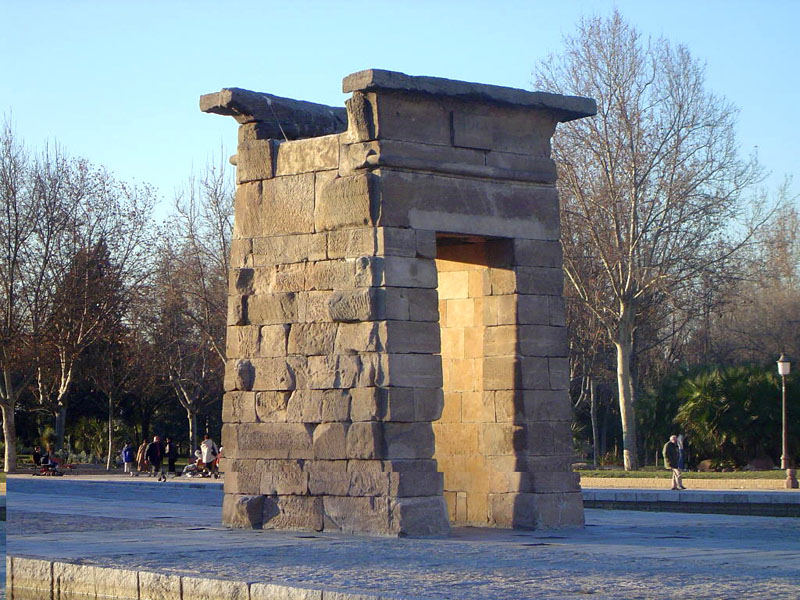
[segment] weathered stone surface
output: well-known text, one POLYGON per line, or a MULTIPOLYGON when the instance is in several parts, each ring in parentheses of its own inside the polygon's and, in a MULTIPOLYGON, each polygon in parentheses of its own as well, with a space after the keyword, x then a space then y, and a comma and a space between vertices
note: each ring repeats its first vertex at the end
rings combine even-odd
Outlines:
POLYGON ((355 92, 345 103, 347 108, 348 128, 346 135, 347 141, 356 142, 374 139, 375 135, 375 119, 373 103, 374 95, 364 94, 360 92, 355 92))
POLYGON ((53 588, 53 570, 52 563, 44 560, 16 557, 7 557, 7 566, 8 564, 8 558, 12 558, 11 568, 7 568, 6 574, 8 579, 13 579, 15 588, 22 588, 39 591, 46 593, 45 597, 46 599, 53 588))
POLYGON ((98 598, 108 598, 125 600, 138 598, 138 594, 139 580, 137 571, 123 569, 94 567, 95 585, 95 592, 98 598))
POLYGON ((322 600, 322 590, 315 590, 284 586, 275 584, 253 583, 250 586, 250 600, 322 600))
POLYGON ((223 515, 222 519, 224 524, 230 527, 237 528, 251 528, 256 529, 261 527, 263 520, 263 509, 264 497, 261 495, 236 495, 226 493, 223 500, 223 515))
POLYGON ((257 459, 266 458, 300 458, 309 459, 313 457, 311 433, 307 427, 300 423, 269 423, 247 424, 242 423, 237 427, 235 436, 231 442, 224 444, 226 451, 230 447, 232 457, 257 459))
POLYGON ((321 423, 315 427, 313 435, 313 452, 315 458, 327 460, 346 459, 347 455, 346 450, 347 424, 343 423, 321 423))
POLYGON ((180 576, 174 575, 167 575, 153 572, 141 571, 139 574, 139 588, 140 600, 181 600, 181 580, 180 576))
POLYGON ((255 394, 252 392, 239 392, 226 392, 223 398, 222 418, 224 422, 231 422, 235 423, 244 422, 256 422, 256 417, 255 394))
POLYGON ((426 497, 406 498, 399 498, 390 500, 391 522, 392 531, 402 532, 415 536, 437 536, 446 535, 449 531, 449 526, 446 507, 442 496, 430 496, 426 497))
POLYGON ((374 175, 366 173, 356 175, 334 178, 321 190, 314 213, 314 224, 317 231, 324 231, 347 227, 374 225, 377 214, 377 208, 379 189, 379 181, 374 175))
POLYGON ((253 258, 255 266, 295 263, 307 261, 322 260, 326 258, 326 249, 327 239, 325 234, 314 234, 274 235, 267 237, 259 237, 264 235, 261 231, 252 241, 252 248, 253 258))
POLYGON ((386 534, 390 532, 389 500, 384 497, 348 497, 326 496, 319 499, 323 501, 325 530, 338 531, 345 533, 357 533, 368 532, 374 534, 386 534))
POLYGON ((221 598, 228 600, 249 600, 249 587, 247 583, 227 579, 223 580, 189 577, 182 577, 182 592, 184 600, 218 600, 221 598))
MULTIPOLYGON (((263 391, 255 393, 255 406, 256 420, 260 422, 285 422, 287 419, 287 405, 292 392, 284 391, 263 391)), ((248 422, 243 420, 242 422, 248 422)))
POLYGON ((363 459, 374 459, 383 457, 383 432, 379 423, 373 422, 356 422, 351 424, 347 431, 346 448, 348 458, 363 459))
POLYGON ((319 531, 323 530, 323 497, 297 496, 287 495, 289 496, 264 496, 263 529, 283 529, 319 531))
POLYGON ((331 354, 334 350, 334 342, 337 336, 337 327, 335 323, 302 323, 293 325, 289 334, 288 343, 288 353, 306 355, 306 356, 331 354))
POLYGON ((370 289, 361 289, 363 290, 341 291, 334 292, 330 297, 327 303, 330 319, 335 322, 347 322, 368 321, 374 319, 380 318, 381 314, 378 309, 375 291, 370 289))
POLYGON ((383 432, 388 458, 429 458, 433 456, 434 450, 434 436, 430 423, 400 423, 386 422, 384 426, 383 432))
POLYGON ((238 184, 272 178, 274 174, 275 146, 272 140, 264 139, 246 139, 239 142, 238 148, 236 178, 238 184))
POLYGON ((276 150, 277 157, 275 174, 278 176, 305 173, 325 170, 338 169, 339 163, 339 148, 340 144, 339 135, 330 135, 315 138, 278 143, 276 150))
POLYGON ((489 494, 489 501, 490 511, 489 518, 492 525, 529 529, 541 529, 583 526, 583 507, 580 492, 559 494, 522 494, 518 493, 500 494, 489 494))

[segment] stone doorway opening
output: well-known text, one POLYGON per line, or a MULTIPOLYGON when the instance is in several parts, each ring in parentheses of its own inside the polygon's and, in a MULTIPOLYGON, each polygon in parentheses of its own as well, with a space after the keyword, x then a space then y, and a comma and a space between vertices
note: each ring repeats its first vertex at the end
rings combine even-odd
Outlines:
POLYGON ((493 479, 497 479, 497 462, 514 461, 513 446, 498 444, 503 438, 503 423, 514 415, 503 415, 504 403, 500 402, 501 415, 497 414, 495 399, 500 387, 496 372, 495 358, 506 357, 513 359, 516 353, 516 336, 506 330, 499 330, 498 307, 503 303, 509 316, 514 312, 513 280, 515 275, 510 260, 513 255, 513 242, 508 239, 438 233, 436 256, 444 404, 441 418, 433 423, 437 464, 444 477, 444 494, 450 520, 453 524, 485 526, 491 522, 490 495, 494 490, 493 479))

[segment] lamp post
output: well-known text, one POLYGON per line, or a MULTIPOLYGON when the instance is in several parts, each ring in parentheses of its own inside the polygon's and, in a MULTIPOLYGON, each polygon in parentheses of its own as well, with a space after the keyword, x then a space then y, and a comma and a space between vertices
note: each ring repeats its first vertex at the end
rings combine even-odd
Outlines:
POLYGON ((778 372, 782 380, 782 442, 781 469, 786 471, 785 487, 788 489, 798 488, 798 482, 794 469, 789 467, 788 445, 787 434, 787 416, 786 393, 786 377, 790 372, 790 362, 782 353, 777 362, 778 372))

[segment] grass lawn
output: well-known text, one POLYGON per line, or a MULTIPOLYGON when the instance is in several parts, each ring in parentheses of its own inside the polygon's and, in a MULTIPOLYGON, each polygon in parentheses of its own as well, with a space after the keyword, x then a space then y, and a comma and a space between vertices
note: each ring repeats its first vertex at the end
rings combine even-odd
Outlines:
MULTIPOLYGON (((774 469, 767 471, 706 472, 698 472, 684 471, 682 476, 686 479, 772 479, 781 480, 786 478, 785 470, 774 469)), ((671 471, 649 467, 636 471, 625 471, 621 469, 605 469, 601 470, 583 469, 575 469, 584 477, 609 478, 652 478, 671 479, 671 471)))

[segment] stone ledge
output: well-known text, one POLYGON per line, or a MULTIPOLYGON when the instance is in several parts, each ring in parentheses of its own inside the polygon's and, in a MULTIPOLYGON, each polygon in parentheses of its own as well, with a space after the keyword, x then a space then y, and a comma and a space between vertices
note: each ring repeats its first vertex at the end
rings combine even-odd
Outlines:
MULTIPOLYGON (((208 600, 222 597, 243 600, 380 600, 381 596, 370 594, 304 588, 271 583, 238 581, 171 575, 147 571, 131 571, 81 564, 20 557, 6 556, 7 588, 9 595, 17 600, 58 600, 62 598, 70 598, 74 600, 104 598, 119 600, 142 600, 153 597, 162 600, 208 600), (116 585, 94 593, 86 593, 87 585, 95 590, 95 581, 86 581, 87 574, 104 576, 105 581, 115 579, 116 585), (112 577, 116 572, 120 577, 112 577), (60 573, 65 577, 53 575, 60 573), (135 577, 128 577, 133 572, 135 577)), ((415 600, 406 596, 403 600, 415 600)))
POLYGON ((553 110, 561 113, 559 120, 563 122, 594 115, 597 111, 596 103, 593 99, 575 96, 567 96, 543 92, 533 92, 515 88, 425 76, 412 76, 399 72, 377 69, 367 69, 346 76, 343 80, 342 89, 344 93, 360 91, 385 90, 428 94, 509 105, 553 110))

